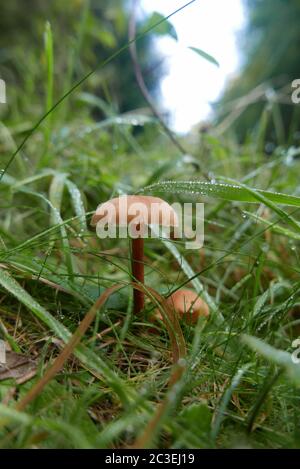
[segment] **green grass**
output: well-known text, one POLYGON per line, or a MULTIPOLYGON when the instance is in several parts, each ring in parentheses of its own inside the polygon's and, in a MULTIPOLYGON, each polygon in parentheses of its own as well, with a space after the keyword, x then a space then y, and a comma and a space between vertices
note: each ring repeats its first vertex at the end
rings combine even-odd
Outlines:
MULTIPOLYGON (((221 448, 225 447, 292 448, 300 446, 299 421, 299 367, 291 361, 292 341, 299 336, 300 297, 299 292, 299 160, 285 144, 270 157, 258 150, 261 121, 246 144, 240 145, 230 132, 217 138, 214 134, 186 136, 184 143, 193 158, 180 155, 162 132, 158 123, 141 109, 120 116, 111 101, 104 102, 78 88, 36 128, 1 179, 0 248, 0 333, 14 350, 38 359, 38 375, 25 383, 16 385, 12 380, 0 381, 0 447, 5 448, 96 448, 127 447, 131 445, 165 448, 221 448), (129 264, 129 247, 126 240, 99 240, 89 225, 91 214, 99 203, 119 194, 141 192, 158 195, 170 201, 205 201, 205 245, 201 251, 186 251, 182 243, 150 239, 146 241, 145 264, 147 285, 165 296, 183 284, 198 291, 210 307, 210 317, 195 327, 181 324, 188 354, 178 370, 172 363, 172 345, 165 327, 157 322, 155 334, 150 322, 153 305, 149 300, 145 313, 139 317, 133 317, 129 264), (18 411, 16 405, 45 373, 88 311, 105 289, 121 282, 125 287, 111 295, 64 366, 27 407, 18 411), (106 116, 99 123, 92 120, 91 111, 98 104, 106 116), (170 376, 175 373, 176 385, 169 387, 170 376), (211 181, 209 185, 199 167, 204 168, 211 181)), ((53 58, 51 27, 47 26, 45 40, 47 58, 43 97, 24 94, 14 101, 15 110, 1 124, 1 164, 4 168, 28 131, 55 102, 53 86, 53 58)), ((35 81, 28 70, 27 84, 35 81)))

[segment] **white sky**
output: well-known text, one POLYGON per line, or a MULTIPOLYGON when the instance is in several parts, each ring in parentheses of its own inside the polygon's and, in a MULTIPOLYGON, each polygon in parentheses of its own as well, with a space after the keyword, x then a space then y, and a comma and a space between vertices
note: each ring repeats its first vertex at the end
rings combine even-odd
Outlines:
MULTIPOLYGON (((196 2, 174 16, 170 20, 175 27, 178 37, 178 42, 168 37, 159 38, 159 48, 168 58, 169 73, 162 81, 161 88, 164 107, 172 112, 172 127, 179 132, 186 132, 196 123, 207 118, 211 110, 210 102, 215 101, 220 94, 227 80, 238 69, 239 61, 236 33, 243 28, 244 20, 244 14, 242 0, 197 0, 196 2), (214 56, 220 64, 220 69, 204 60, 194 52, 188 49, 189 46, 197 47, 214 56)), ((147 12, 157 11, 166 16, 187 2, 187 0, 143 0, 142 5, 147 12)))

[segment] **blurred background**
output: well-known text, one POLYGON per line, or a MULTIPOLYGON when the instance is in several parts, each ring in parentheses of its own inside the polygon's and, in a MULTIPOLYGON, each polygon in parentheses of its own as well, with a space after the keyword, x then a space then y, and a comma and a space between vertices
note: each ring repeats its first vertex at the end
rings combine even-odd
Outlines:
MULTIPOLYGON (((171 128, 183 134, 200 122, 225 122, 222 131, 233 129, 238 132, 239 139, 245 139, 249 129, 253 129, 263 110, 273 112, 275 118, 269 123, 270 141, 284 139, 289 131, 293 113, 299 111, 291 106, 290 93, 292 80, 300 76, 298 55, 300 44, 299 24, 300 0, 198 0, 143 38, 138 43, 138 56, 146 84, 157 105, 165 115, 171 128), (213 56, 218 61, 219 67, 196 54, 190 47, 198 48, 213 56)), ((42 96, 46 93, 45 84, 47 69, 44 42, 46 20, 51 24, 54 47, 54 69, 53 102, 69 89, 74 82, 126 43, 128 36, 128 21, 133 12, 133 2, 125 0, 114 0, 107 2, 100 0, 54 0, 45 2, 12 0, 1 5, 0 31, 0 76, 7 81, 8 106, 0 110, 2 119, 18 112, 30 119, 35 111, 43 112, 42 96)), ((81 89, 107 101, 121 112, 127 112, 147 105, 137 86, 129 53, 125 51, 107 66, 92 75, 83 85, 81 89)), ((141 32, 161 18, 184 4, 183 0, 141 0, 136 8, 135 19, 138 23, 137 30, 141 32)), ((90 109, 96 119, 101 115, 99 108, 90 109)), ((290 138, 295 137, 294 128, 290 138)))

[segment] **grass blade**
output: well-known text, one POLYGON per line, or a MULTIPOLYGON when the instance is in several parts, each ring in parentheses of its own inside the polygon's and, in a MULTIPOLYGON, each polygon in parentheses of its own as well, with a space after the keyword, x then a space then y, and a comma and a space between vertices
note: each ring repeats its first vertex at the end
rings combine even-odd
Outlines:
POLYGON ((192 46, 188 48, 193 51, 201 57, 203 58, 214 65, 218 67, 220 67, 220 65, 218 61, 212 56, 206 52, 201 49, 194 47, 193 48, 192 46))
POLYGON ((277 349, 273 347, 261 340, 255 337, 247 335, 242 335, 242 341, 252 349, 270 362, 279 366, 283 368, 289 377, 296 385, 300 386, 300 369, 299 364, 295 364, 292 359, 292 355, 285 351, 277 349))
POLYGON ((220 183, 215 183, 195 181, 163 181, 143 188, 140 192, 150 192, 165 193, 165 192, 181 194, 182 193, 205 196, 224 200, 251 203, 258 203, 257 196, 253 195, 256 193, 262 196, 267 200, 274 203, 288 206, 292 206, 300 208, 300 197, 280 193, 248 188, 245 186, 220 183))

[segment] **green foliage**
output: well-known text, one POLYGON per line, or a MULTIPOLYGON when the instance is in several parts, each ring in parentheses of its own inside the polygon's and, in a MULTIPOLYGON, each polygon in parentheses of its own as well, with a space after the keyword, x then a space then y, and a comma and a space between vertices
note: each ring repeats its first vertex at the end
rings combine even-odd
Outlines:
MULTIPOLYGON (((299 150, 290 146, 287 140, 267 161, 264 154, 265 136, 262 131, 258 142, 253 135, 243 144, 238 144, 235 135, 204 134, 185 138, 184 144, 193 156, 179 154, 155 120, 143 109, 137 111, 131 99, 130 113, 122 113, 107 88, 104 93, 96 93, 98 81, 107 82, 111 70, 101 68, 79 87, 35 129, 0 180, 0 333, 13 349, 37 360, 38 374, 26 382, 0 381, 0 447, 5 448, 106 448, 131 446, 150 426, 152 433, 145 436, 156 448, 222 448, 243 446, 257 448, 295 448, 300 446, 298 427, 300 416, 298 392, 299 372, 290 355, 293 340, 299 335, 299 150), (89 225, 91 214, 99 203, 120 193, 158 193, 168 201, 190 202, 205 201, 205 247, 200 251, 187 251, 181 241, 149 238, 145 243, 145 265, 147 285, 167 296, 177 287, 194 288, 209 305, 210 317, 194 326, 182 323, 187 352, 184 372, 173 388, 168 389, 172 369, 168 333, 161 322, 153 323, 153 304, 148 303, 144 315, 133 317, 129 265, 130 255, 127 240, 99 240, 89 225), (25 409, 18 411, 14 408, 46 371, 92 305, 104 290, 120 281, 125 287, 110 297, 64 367, 25 409)), ((74 12, 77 35, 57 32, 67 18, 55 15, 33 21, 32 34, 39 30, 40 46, 28 49, 26 70, 15 43, 8 48, 17 76, 22 77, 23 93, 17 83, 9 107, 1 107, 0 149, 2 169, 42 115, 75 78, 80 78, 94 59, 94 40, 102 35, 103 47, 111 51, 126 30, 126 16, 114 1, 93 13, 79 1, 74 12), (70 45, 64 34, 70 34, 74 47, 66 51, 70 45), (95 28, 101 18, 106 28, 95 28)), ((67 2, 54 2, 52 7, 68 11, 67 2)), ((112 66, 121 77, 123 71, 115 61, 112 66)))

